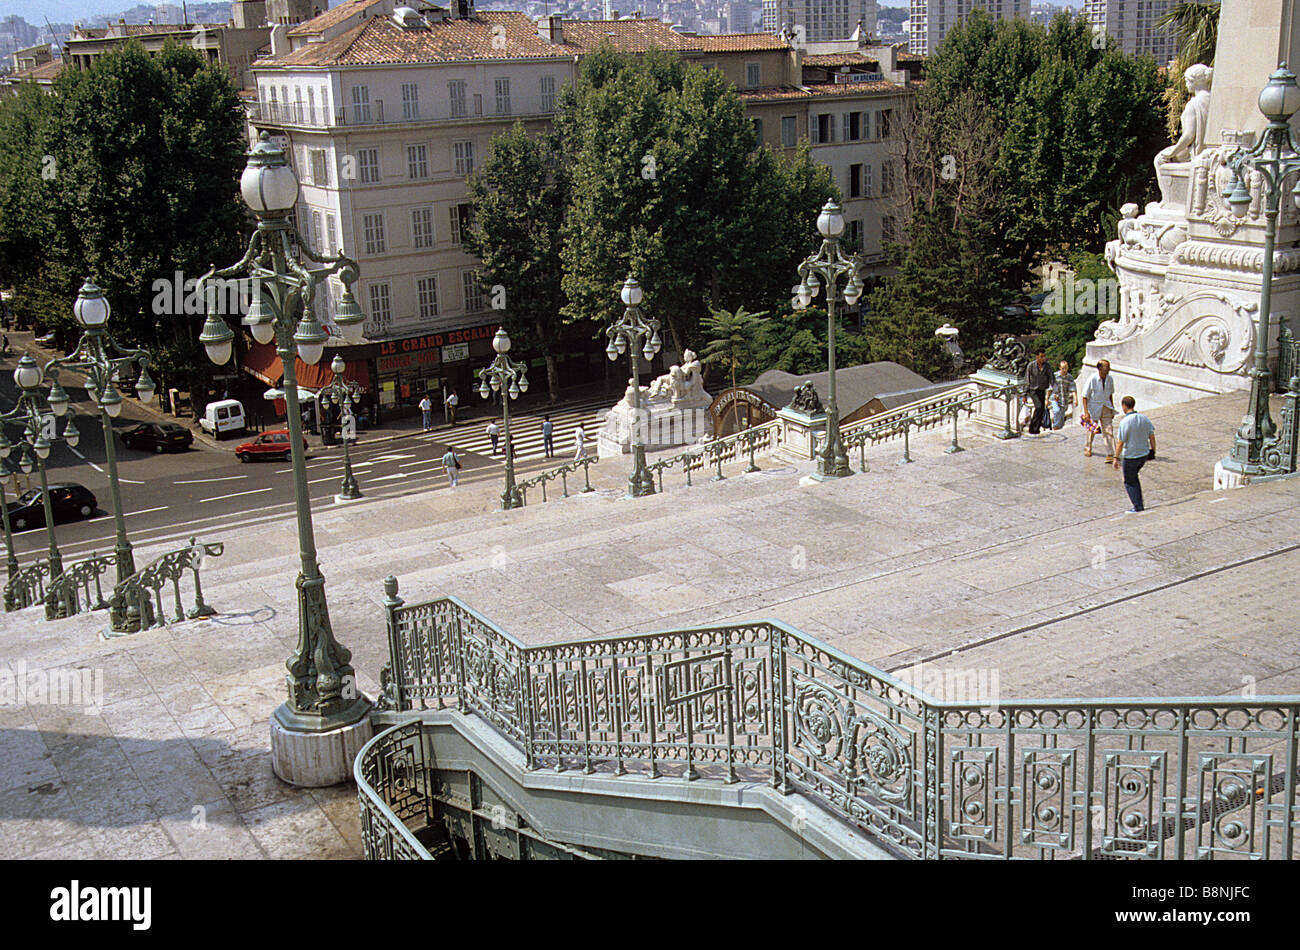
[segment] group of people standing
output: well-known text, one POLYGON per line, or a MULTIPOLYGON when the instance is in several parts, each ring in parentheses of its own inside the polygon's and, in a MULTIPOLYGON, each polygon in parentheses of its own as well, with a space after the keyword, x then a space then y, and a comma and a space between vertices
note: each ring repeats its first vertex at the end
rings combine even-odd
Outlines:
POLYGON ((1120 471, 1131 506, 1127 513, 1138 513, 1145 509, 1139 473, 1145 463, 1156 456, 1155 427, 1145 415, 1136 411, 1134 398, 1126 394, 1120 402, 1123 413, 1117 431, 1114 426, 1116 411, 1114 403, 1115 383, 1108 360, 1098 360, 1096 375, 1091 378, 1082 392, 1078 392, 1067 361, 1062 360, 1054 374, 1048 365, 1045 350, 1040 347, 1025 373, 1025 386, 1029 400, 1026 406, 1029 435, 1040 435, 1043 429, 1052 430, 1063 428, 1067 407, 1077 406, 1080 411, 1080 423, 1086 433, 1083 456, 1092 457, 1095 436, 1101 433, 1107 450, 1106 463, 1120 471))

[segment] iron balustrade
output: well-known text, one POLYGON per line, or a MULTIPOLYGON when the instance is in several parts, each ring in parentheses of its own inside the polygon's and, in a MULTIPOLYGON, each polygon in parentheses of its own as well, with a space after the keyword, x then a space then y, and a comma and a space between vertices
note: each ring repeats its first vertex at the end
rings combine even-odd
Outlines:
POLYGON ((1277 371, 1273 379, 1274 392, 1288 392, 1289 382, 1292 377, 1300 375, 1300 340, 1296 339, 1288 327, 1284 323, 1279 330, 1277 371))
POLYGON ((361 833, 364 857, 368 860, 430 860, 433 856, 410 829, 411 824, 425 827, 431 819, 432 796, 428 787, 429 775, 424 760, 422 722, 416 720, 385 731, 374 737, 358 752, 353 769, 358 791, 361 813, 361 833))
POLYGON ((584 486, 581 490, 582 494, 593 490, 590 484, 589 467, 599 461, 598 456, 585 456, 582 458, 573 460, 558 467, 537 474, 516 484, 522 503, 527 505, 527 490, 540 486, 543 504, 548 500, 546 490, 547 483, 560 478, 562 484, 562 497, 569 497, 567 486, 567 476, 581 469, 584 476, 584 486))
MULTIPOLYGON (((1070 859, 1294 858, 1300 822, 1300 696, 1002 701, 996 695, 940 699, 780 622, 765 621, 527 647, 454 597, 405 606, 391 577, 385 583, 390 658, 382 673, 380 708, 400 712, 452 708, 480 716, 523 753, 529 767, 684 780, 763 781, 784 792, 799 791, 844 820, 867 830, 903 858, 1070 859)), ((387 816, 373 804, 368 822, 387 816)))
POLYGON ((110 600, 110 628, 104 635, 111 637, 137 632, 142 629, 167 625, 162 593, 164 587, 171 585, 175 612, 170 622, 176 622, 214 615, 217 611, 204 601, 201 588, 200 569, 205 557, 222 555, 224 548, 223 542, 201 543, 191 537, 189 544, 182 548, 162 554, 115 588, 110 600), (180 584, 187 571, 192 572, 194 588, 194 606, 186 611, 183 605, 180 584))
POLYGON ((74 565, 52 581, 44 598, 46 619, 59 619, 75 615, 84 609, 90 611, 107 608, 100 579, 106 573, 117 566, 118 554, 97 555, 92 552, 90 557, 74 565), (92 585, 94 589, 93 599, 91 592, 92 585))
POLYGON ((646 467, 657 480, 659 492, 663 492, 663 475, 665 471, 680 466, 685 474, 688 488, 692 485, 692 475, 707 468, 715 469, 714 481, 723 480, 722 464, 748 457, 747 473, 760 470, 754 461, 757 454, 769 454, 778 447, 781 433, 780 420, 773 420, 729 435, 702 443, 671 456, 660 458, 646 467))
POLYGON ((6 612, 24 609, 44 601, 47 590, 47 582, 50 577, 51 567, 50 561, 42 559, 29 564, 8 579, 4 591, 4 607, 6 612))
MULTIPOLYGON (((913 431, 924 431, 937 427, 950 417, 952 421, 952 440, 946 451, 951 454, 962 451, 958 438, 958 422, 961 414, 973 415, 979 403, 990 399, 1003 401, 1006 406, 1006 423, 1002 438, 1010 438, 1012 433, 1012 402, 1024 392, 1023 386, 1018 382, 963 395, 945 395, 918 405, 871 417, 841 432, 846 452, 858 449, 860 461, 859 470, 867 473, 866 448, 902 436, 904 443, 903 463, 911 463, 910 438, 913 431)), ((816 438, 815 445, 819 447, 824 441, 824 435, 816 438)))

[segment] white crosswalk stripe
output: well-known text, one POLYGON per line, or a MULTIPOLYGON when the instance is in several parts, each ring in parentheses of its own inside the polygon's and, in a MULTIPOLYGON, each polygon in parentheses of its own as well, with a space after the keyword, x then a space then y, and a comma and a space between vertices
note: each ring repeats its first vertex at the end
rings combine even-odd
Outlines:
MULTIPOLYGON (((600 416, 610 404, 603 400, 550 412, 553 427, 554 458, 558 462, 570 459, 575 455, 575 430, 580 423, 585 427, 587 452, 594 455, 596 434, 600 426, 600 416)), ((492 458, 491 439, 486 430, 491 417, 481 417, 475 420, 463 422, 453 429, 444 429, 422 436, 423 440, 452 446, 462 452, 471 452, 492 458)), ((531 413, 525 416, 511 414, 511 437, 514 444, 517 460, 540 459, 545 457, 542 429, 543 413, 531 413)), ((503 435, 497 459, 503 461, 503 435)))

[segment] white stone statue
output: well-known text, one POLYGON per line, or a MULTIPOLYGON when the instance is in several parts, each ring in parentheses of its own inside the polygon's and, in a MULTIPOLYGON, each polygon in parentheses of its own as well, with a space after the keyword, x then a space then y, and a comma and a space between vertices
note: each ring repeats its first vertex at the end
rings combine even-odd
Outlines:
POLYGON ((1199 63, 1191 66, 1184 72, 1184 80, 1191 97, 1181 115, 1181 134, 1176 142, 1157 153, 1154 162, 1158 177, 1165 164, 1172 162, 1189 162, 1204 149, 1210 104, 1210 93, 1213 71, 1211 67, 1199 63))

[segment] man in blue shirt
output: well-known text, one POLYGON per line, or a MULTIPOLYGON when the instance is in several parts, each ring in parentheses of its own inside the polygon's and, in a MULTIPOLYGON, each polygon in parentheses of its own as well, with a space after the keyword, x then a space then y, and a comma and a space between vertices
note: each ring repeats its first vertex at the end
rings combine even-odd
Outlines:
POLYGON ((1137 513, 1144 510, 1143 497, 1138 474, 1147 460, 1156 458, 1156 442, 1154 426, 1146 416, 1135 411, 1135 399, 1131 396, 1124 396, 1121 403, 1124 414, 1116 432, 1117 448, 1116 468, 1121 468, 1125 488, 1132 505, 1127 513, 1137 513))

